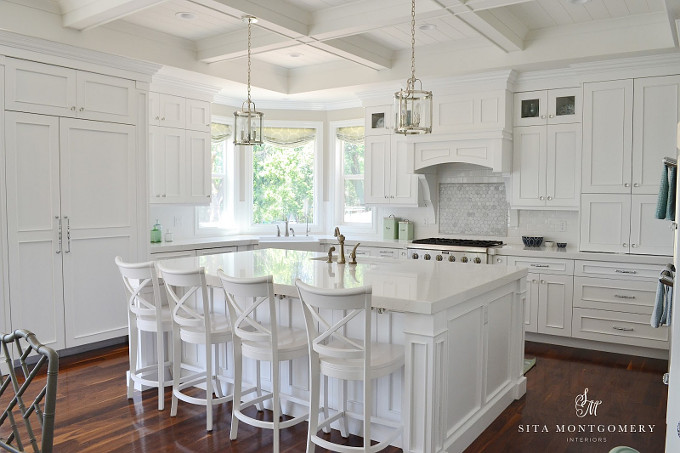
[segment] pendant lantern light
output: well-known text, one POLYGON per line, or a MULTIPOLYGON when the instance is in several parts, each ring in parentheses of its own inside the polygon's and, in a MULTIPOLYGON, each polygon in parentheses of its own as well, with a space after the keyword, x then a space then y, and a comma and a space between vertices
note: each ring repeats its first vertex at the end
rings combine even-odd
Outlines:
POLYGON ((248 22, 248 54, 247 79, 248 95, 247 100, 243 102, 241 109, 235 112, 234 145, 258 145, 262 144, 262 129, 263 113, 256 111, 255 105, 251 98, 251 24, 257 22, 256 18, 252 16, 244 16, 243 20, 248 22))
POLYGON ((415 77, 415 0, 412 0, 411 21, 411 77, 407 80, 406 89, 402 89, 395 93, 394 105, 396 121, 395 124, 395 132, 406 135, 423 134, 431 133, 432 129, 432 92, 422 90, 422 82, 415 77), (416 82, 420 83, 420 89, 416 89, 416 82))

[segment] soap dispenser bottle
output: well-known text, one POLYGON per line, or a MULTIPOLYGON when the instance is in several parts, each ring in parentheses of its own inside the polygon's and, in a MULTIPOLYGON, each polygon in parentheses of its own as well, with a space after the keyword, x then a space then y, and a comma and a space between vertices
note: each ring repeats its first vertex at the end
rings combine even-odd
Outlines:
POLYGON ((151 243, 160 243, 162 240, 162 227, 159 222, 157 218, 155 225, 154 223, 152 230, 151 228, 150 237, 151 243))

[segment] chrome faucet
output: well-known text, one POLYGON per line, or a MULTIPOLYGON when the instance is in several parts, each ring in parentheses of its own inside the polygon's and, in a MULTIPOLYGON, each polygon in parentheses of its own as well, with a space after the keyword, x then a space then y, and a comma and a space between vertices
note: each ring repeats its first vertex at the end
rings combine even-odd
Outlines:
POLYGON ((334 237, 338 238, 338 242, 340 246, 340 250, 338 258, 338 264, 345 264, 344 245, 345 236, 340 233, 339 227, 335 227, 334 237))
POLYGON ((289 229, 292 237, 295 237, 295 233, 293 228, 291 226, 289 229))
POLYGON ((277 237, 280 237, 281 235, 281 233, 279 225, 276 225, 277 229, 277 237))
POLYGON ((289 237, 289 219, 287 218, 284 219, 285 223, 285 227, 284 232, 285 237, 289 237))

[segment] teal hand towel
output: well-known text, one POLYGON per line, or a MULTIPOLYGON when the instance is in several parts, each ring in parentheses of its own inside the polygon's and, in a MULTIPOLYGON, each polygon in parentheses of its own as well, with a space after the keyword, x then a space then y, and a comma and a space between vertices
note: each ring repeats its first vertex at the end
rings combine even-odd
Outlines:
POLYGON ((652 327, 657 328, 661 326, 661 319, 663 315, 664 310, 665 294, 665 285, 659 280, 657 288, 655 301, 651 317, 650 323, 652 327))
POLYGON ((661 325, 670 325, 672 309, 673 299, 673 291, 671 287, 665 288, 665 293, 664 308, 662 316, 660 322, 661 325))
POLYGON ((667 167, 668 175, 668 192, 666 209, 665 218, 667 220, 675 220, 676 189, 677 183, 677 166, 667 167))
POLYGON ((663 165, 657 204, 656 212, 655 214, 657 219, 665 219, 667 214, 668 201, 669 195, 669 170, 667 166, 663 165))

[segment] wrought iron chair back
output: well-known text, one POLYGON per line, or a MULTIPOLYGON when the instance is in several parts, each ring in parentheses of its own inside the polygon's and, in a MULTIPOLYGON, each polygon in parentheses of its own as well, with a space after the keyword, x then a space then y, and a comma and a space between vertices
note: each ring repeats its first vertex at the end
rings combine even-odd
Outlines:
POLYGON ((0 342, 5 362, 1 364, 0 383, 0 402, 4 408, 0 418, 0 450, 15 452, 51 453, 53 448, 56 401, 57 379, 59 364, 58 354, 52 349, 41 344, 32 332, 25 330, 16 330, 12 333, 0 335, 0 342), (46 369, 46 379, 43 379, 43 369, 46 369))

